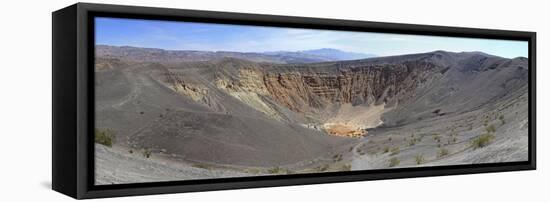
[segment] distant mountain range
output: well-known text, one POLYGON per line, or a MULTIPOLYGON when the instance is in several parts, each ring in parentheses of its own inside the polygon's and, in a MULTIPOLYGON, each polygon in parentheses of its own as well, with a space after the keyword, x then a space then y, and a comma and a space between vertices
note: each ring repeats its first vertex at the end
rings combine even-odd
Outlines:
POLYGON ((285 51, 263 52, 242 52, 220 51, 204 51, 182 50, 167 50, 152 48, 143 48, 127 46, 96 45, 96 56, 106 58, 121 58, 139 62, 149 61, 150 62, 173 63, 196 61, 206 61, 216 59, 220 59, 228 57, 247 60, 255 62, 261 62, 285 64, 294 63, 311 63, 333 61, 362 59, 376 57, 376 55, 342 51, 342 50, 326 48, 320 49, 300 51, 285 51))
POLYGON ((376 55, 372 54, 367 54, 352 52, 348 52, 336 49, 328 48, 324 48, 320 49, 317 49, 301 51, 284 51, 268 52, 264 52, 264 54, 273 55, 285 56, 294 57, 302 57, 313 58, 317 59, 321 61, 328 61, 351 60, 364 59, 368 58, 377 57, 376 55))
POLYGON ((347 52, 336 49, 326 48, 322 48, 324 49, 319 49, 303 51, 300 52, 312 55, 322 56, 328 58, 336 60, 353 60, 377 57, 377 55, 372 54, 368 54, 351 52, 347 52))

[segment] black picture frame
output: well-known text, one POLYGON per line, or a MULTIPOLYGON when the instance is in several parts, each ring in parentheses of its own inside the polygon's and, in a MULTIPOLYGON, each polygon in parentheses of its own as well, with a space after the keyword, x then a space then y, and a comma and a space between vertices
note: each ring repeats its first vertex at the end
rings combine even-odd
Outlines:
POLYGON ((372 180, 433 176, 528 170, 536 170, 536 56, 536 32, 528 32, 421 25, 328 19, 235 13, 113 5, 78 3, 52 13, 52 48, 53 102, 52 145, 52 189, 77 199, 122 196, 173 193, 263 187, 372 180), (518 40, 528 41, 529 47, 529 135, 528 161, 519 162, 408 168, 308 174, 232 178, 163 182, 107 185, 94 186, 94 148, 93 144, 94 118, 94 73, 93 69, 94 47, 94 18, 98 16, 178 21, 209 22, 228 24, 259 25, 319 29, 342 30, 445 36, 518 40))

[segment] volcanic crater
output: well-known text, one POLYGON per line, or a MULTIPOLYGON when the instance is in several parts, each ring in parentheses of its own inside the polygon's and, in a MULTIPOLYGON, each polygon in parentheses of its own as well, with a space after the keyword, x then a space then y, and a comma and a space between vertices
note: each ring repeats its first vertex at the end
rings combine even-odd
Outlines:
POLYGON ((526 58, 503 58, 478 52, 457 53, 441 51, 416 54, 343 61, 283 64, 266 60, 258 61, 241 57, 183 57, 186 53, 172 53, 181 57, 170 57, 149 53, 149 49, 97 46, 96 51, 96 129, 112 131, 115 139, 113 148, 96 144, 96 183, 185 179, 322 172, 436 165, 448 165, 527 160, 527 114, 528 64, 526 58), (121 167, 129 168, 128 174, 114 174, 109 171, 121 167), (157 170, 144 173, 140 165, 157 170), (140 152, 150 153, 145 157, 139 156, 140 152), (177 166, 166 167, 167 161, 177 166), (487 141, 479 145, 475 141, 487 141))

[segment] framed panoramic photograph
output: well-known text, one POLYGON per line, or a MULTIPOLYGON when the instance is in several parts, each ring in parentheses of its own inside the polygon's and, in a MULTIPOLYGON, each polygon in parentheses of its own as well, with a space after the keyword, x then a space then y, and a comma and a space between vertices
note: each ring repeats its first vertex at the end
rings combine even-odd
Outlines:
POLYGON ((78 3, 53 13, 53 189, 76 198, 88 198, 322 183, 535 169, 535 32, 525 32, 325 19, 78 3))

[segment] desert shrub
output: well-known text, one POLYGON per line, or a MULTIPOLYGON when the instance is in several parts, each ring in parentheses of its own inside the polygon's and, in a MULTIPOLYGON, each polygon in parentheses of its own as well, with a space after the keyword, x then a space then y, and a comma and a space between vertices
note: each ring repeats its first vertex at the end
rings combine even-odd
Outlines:
POLYGON ((365 151, 359 148, 357 148, 356 151, 359 155, 364 155, 367 153, 365 151))
POLYGON ((400 160, 398 158, 394 157, 390 159, 389 162, 389 167, 393 167, 397 166, 400 162, 400 160))
POLYGON ((418 139, 414 138, 410 139, 408 144, 409 146, 413 146, 417 143, 418 139))
POLYGON ((487 134, 488 133, 492 133, 496 132, 496 129, 494 125, 490 125, 486 127, 487 134))
POLYGON ((268 173, 273 174, 289 174, 294 173, 288 169, 279 167, 278 166, 267 170, 268 173))
POLYGON ((439 142, 441 141, 441 137, 436 133, 434 133, 433 136, 434 141, 439 142))
POLYGON ((425 160, 423 154, 417 154, 415 157, 416 164, 419 165, 425 162, 425 160))
POLYGON ((343 158, 342 154, 335 154, 333 157, 334 162, 337 162, 343 160, 343 158))
POLYGON ((400 148, 399 147, 395 147, 391 149, 390 152, 391 152, 390 155, 393 155, 391 156, 398 154, 400 152, 400 148))
POLYGON ((421 142, 425 135, 426 134, 422 134, 420 135, 419 135, 418 139, 417 137, 417 142, 421 142))
POLYGON ((349 164, 344 164, 342 167, 342 171, 351 171, 351 165, 349 164))
POLYGON ((318 167, 317 169, 319 172, 323 172, 328 170, 329 166, 328 164, 324 164, 324 165, 318 167))
POLYGON ((273 168, 267 170, 268 173, 273 174, 279 173, 283 171, 283 169, 281 169, 278 165, 277 167, 273 167, 273 168))
POLYGON ((383 149, 383 153, 388 153, 390 151, 390 147, 389 146, 385 146, 383 149))
POLYGON ((200 163, 194 163, 196 164, 192 164, 192 167, 204 169, 208 169, 208 165, 200 163))
POLYGON ((114 134, 111 130, 107 130, 95 129, 95 137, 94 139, 95 143, 101 144, 106 146, 111 147, 114 142, 114 134))
POLYGON ((495 136, 489 133, 485 133, 487 134, 483 134, 474 139, 471 144, 474 149, 475 149, 487 146, 495 137, 495 136))
POLYGON ((249 168, 245 169, 245 172, 253 174, 258 174, 260 173, 260 169, 254 168, 249 168))
POLYGON ((504 125, 506 123, 504 119, 504 115, 500 115, 499 117, 499 121, 500 120, 502 125, 504 125))
POLYGON ((442 157, 448 155, 449 153, 448 149, 444 148, 440 148, 439 152, 438 153, 438 157, 442 157))
POLYGON ((143 152, 144 157, 149 158, 150 158, 150 157, 152 153, 150 150, 146 149, 144 149, 143 152))

